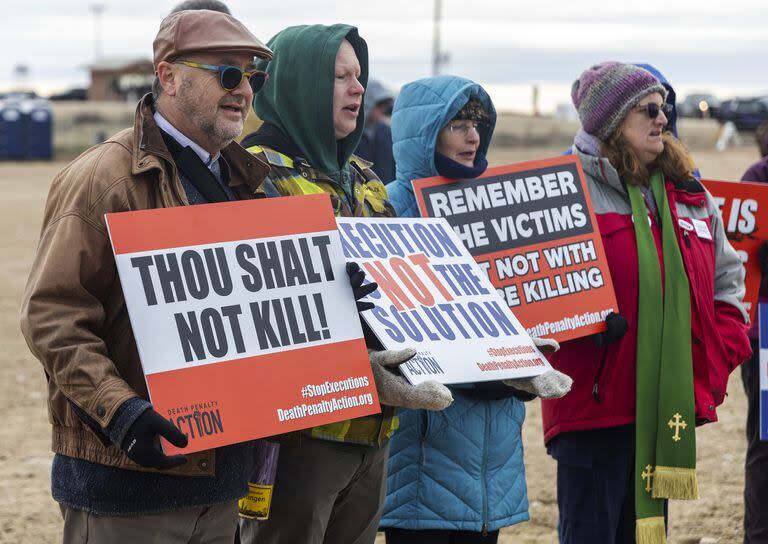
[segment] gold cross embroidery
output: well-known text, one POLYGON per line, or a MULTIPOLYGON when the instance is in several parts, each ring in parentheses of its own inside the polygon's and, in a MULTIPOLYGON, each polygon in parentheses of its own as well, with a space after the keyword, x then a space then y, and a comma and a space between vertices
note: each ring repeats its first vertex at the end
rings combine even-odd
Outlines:
POLYGON ((680 414, 676 413, 673 418, 668 421, 668 425, 670 429, 674 428, 675 432, 672 438, 675 442, 681 441, 680 429, 686 429, 687 425, 680 414))
POLYGON ((655 471, 651 465, 646 465, 645 470, 641 473, 641 477, 646 483, 645 490, 650 493, 652 488, 651 485, 653 476, 655 471))

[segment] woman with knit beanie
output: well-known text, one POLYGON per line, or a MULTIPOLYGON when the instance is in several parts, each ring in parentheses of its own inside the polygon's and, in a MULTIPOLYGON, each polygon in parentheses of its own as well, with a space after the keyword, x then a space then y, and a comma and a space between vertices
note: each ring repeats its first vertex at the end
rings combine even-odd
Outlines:
POLYGON ((666 542, 667 499, 698 499, 696 471, 696 425, 716 421, 716 407, 723 402, 729 373, 749 356, 751 350, 746 334, 748 318, 743 305, 744 268, 725 236, 721 216, 711 196, 693 175, 693 162, 685 147, 670 133, 662 130, 667 122, 666 90, 652 74, 634 65, 608 61, 587 69, 572 86, 572 98, 582 124, 572 149, 582 163, 608 262, 620 313, 627 321, 626 333, 612 342, 596 342, 590 337, 567 342, 550 358, 554 367, 574 378, 573 390, 564 398, 542 402, 545 441, 558 466, 557 475, 560 543, 628 543, 655 544, 666 542))
MULTIPOLYGON (((563 396, 570 389, 571 379, 558 372, 552 371, 533 379, 451 386, 454 402, 445 411, 404 410, 400 412, 400 426, 391 441, 387 483, 387 498, 380 526, 385 530, 387 544, 496 543, 500 529, 529 519, 524 470, 521 428, 525 415, 524 399, 563 396)), ((397 176, 387 187, 389 198, 400 217, 418 217, 411 180, 439 175, 457 179, 477 178, 487 169, 486 157, 496 120, 496 112, 489 96, 481 85, 456 76, 440 76, 416 81, 403 86, 395 104, 391 123, 397 176)), ((544 352, 556 349, 558 344, 552 340, 533 339, 544 352)))

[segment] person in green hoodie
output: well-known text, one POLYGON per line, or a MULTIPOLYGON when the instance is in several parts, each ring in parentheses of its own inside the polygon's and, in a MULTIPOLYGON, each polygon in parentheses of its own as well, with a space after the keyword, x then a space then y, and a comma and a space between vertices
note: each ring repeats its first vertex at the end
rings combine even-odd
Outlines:
POLYGON ((395 211, 387 200, 385 187, 370 168, 371 163, 352 155, 363 133, 363 97, 368 77, 367 46, 354 27, 339 24, 330 26, 318 25, 289 27, 276 35, 268 42, 283 53, 259 67, 269 73, 269 82, 254 101, 254 110, 264 122, 258 131, 245 137, 240 144, 255 154, 261 153, 273 168, 268 181, 263 188, 268 196, 285 196, 324 192, 330 193, 337 215, 395 217, 395 211))
MULTIPOLYGON (((258 63, 256 68, 267 71, 270 80, 254 100, 255 111, 264 122, 258 131, 245 137, 240 144, 270 164, 270 170, 261 187, 268 197, 329 193, 336 216, 375 217, 394 217, 396 213, 387 199, 385 187, 371 169, 371 164, 353 155, 364 129, 363 98, 368 77, 367 45, 354 27, 340 24, 290 27, 280 32, 267 43, 273 53, 272 62, 258 63)), ((435 382, 411 386, 401 377, 389 371, 414 355, 415 349, 393 351, 370 351, 371 363, 383 413, 313 428, 281 442, 277 471, 267 520, 241 519, 240 536, 243 543, 374 543, 383 507, 390 436, 397 427, 396 406, 442 410, 453 400, 448 388, 435 382)), ((370 348, 376 348, 373 337, 365 336, 370 348)))

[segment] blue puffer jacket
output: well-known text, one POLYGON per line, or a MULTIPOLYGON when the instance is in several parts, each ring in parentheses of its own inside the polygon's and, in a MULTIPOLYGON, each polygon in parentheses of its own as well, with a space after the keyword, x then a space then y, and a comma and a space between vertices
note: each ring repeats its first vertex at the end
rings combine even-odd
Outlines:
MULTIPOLYGON (((391 440, 386 502, 381 527, 396 527, 404 529, 441 529, 475 531, 492 531, 529 519, 523 459, 521 428, 525 415, 525 407, 520 400, 510 397, 487 401, 471 386, 452 388, 455 400, 449 408, 441 412, 403 410, 400 414, 400 427, 391 440)), ((472 96, 481 99, 491 116, 488 134, 481 134, 479 153, 486 154, 497 115, 489 96, 479 85, 465 79, 452 76, 442 76, 417 81, 404 86, 395 104, 392 122, 393 146, 398 178, 387 186, 389 197, 399 216, 419 216, 410 180, 437 175, 434 160, 435 146, 439 131, 472 96)))

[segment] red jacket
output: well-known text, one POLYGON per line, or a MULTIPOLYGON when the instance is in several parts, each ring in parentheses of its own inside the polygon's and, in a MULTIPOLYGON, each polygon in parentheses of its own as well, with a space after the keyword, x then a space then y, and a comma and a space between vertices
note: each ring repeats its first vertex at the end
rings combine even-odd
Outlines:
MULTIPOLYGON (((607 160, 577 153, 581 159, 607 258, 620 314, 626 318, 629 328, 623 339, 606 346, 598 347, 590 336, 564 343, 550 359, 552 366, 574 378, 572 390, 562 399, 542 401, 545 443, 561 432, 604 428, 633 423, 635 419, 637 318, 638 306, 638 264, 636 243, 629 200, 616 171, 607 160)), ((748 318, 741 301, 744 295, 744 267, 726 238, 720 214, 708 193, 698 181, 675 183, 667 180, 666 187, 677 237, 690 284, 691 296, 691 333, 696 419, 699 424, 717 420, 716 407, 723 403, 729 374, 752 354, 747 334, 748 318), (701 228, 705 223, 709 233, 701 228)), ((661 264, 661 234, 655 214, 649 214, 661 264)))

